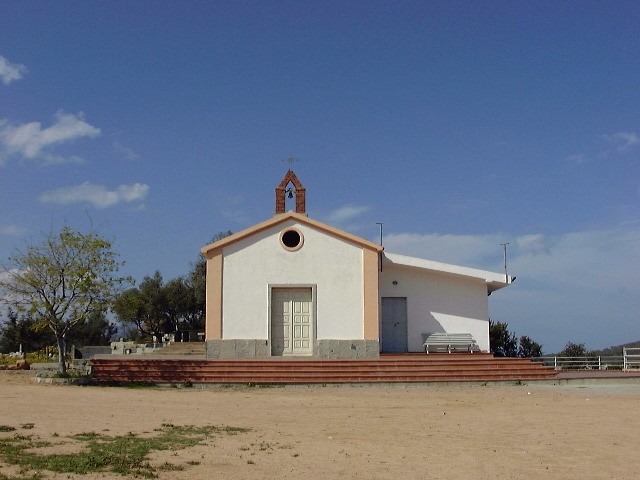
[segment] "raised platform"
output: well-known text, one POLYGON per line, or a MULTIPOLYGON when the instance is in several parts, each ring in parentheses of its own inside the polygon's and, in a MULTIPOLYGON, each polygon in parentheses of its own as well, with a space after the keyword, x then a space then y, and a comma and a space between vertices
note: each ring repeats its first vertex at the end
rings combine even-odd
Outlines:
POLYGON ((557 379, 555 370, 527 359, 495 358, 490 354, 471 354, 429 354, 383 355, 377 360, 320 360, 316 358, 288 358, 276 357, 257 360, 208 360, 181 358, 158 358, 122 356, 102 356, 91 360, 92 374, 97 382, 144 382, 178 384, 295 384, 404 383, 457 382, 512 382, 538 380, 553 380, 557 379))

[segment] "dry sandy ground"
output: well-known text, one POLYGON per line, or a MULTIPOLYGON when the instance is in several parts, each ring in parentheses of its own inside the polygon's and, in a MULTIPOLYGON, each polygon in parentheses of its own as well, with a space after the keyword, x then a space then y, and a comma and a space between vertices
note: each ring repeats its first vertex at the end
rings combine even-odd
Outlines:
MULTIPOLYGON (((153 461, 184 465, 183 471, 160 472, 160 479, 247 479, 252 478, 393 479, 589 479, 632 478, 640 469, 640 385, 616 386, 458 386, 334 387, 143 389, 41 385, 31 384, 27 375, 0 373, 0 425, 19 426, 30 422, 35 425, 28 434, 61 441, 68 435, 91 431, 118 434, 149 432, 167 422, 177 425, 221 425, 250 428, 248 433, 218 436, 206 445, 153 455, 153 461)), ((114 474, 85 475, 50 474, 48 478, 120 479, 114 474)), ((0 461, 0 473, 17 473, 0 461)))

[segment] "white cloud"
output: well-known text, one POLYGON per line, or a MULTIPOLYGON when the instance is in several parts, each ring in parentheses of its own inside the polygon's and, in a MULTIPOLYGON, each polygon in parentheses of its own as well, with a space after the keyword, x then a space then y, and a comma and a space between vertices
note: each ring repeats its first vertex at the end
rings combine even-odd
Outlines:
POLYGON ((515 247, 518 248, 518 252, 527 252, 536 254, 539 253, 548 252, 551 247, 557 244, 557 239, 547 237, 541 234, 531 234, 525 235, 516 238, 515 243, 515 247))
POLYGON ((141 157, 137 153, 130 148, 124 145, 117 141, 116 140, 113 144, 113 148, 118 152, 124 154, 127 160, 137 160, 141 157))
POLYGON ((501 264, 502 250, 499 243, 505 243, 505 235, 486 235, 482 236, 464 235, 417 234, 407 233, 395 234, 391 233, 384 236, 384 243, 385 249, 391 252, 437 261, 474 267, 495 269, 501 264))
POLYGON ((56 115, 56 122, 50 126, 43 129, 40 122, 32 122, 18 125, 14 125, 5 120, 0 120, 0 164, 9 157, 13 155, 19 155, 28 159, 38 159, 48 164, 56 164, 83 161, 77 156, 66 158, 51 153, 47 150, 57 145, 85 137, 93 138, 100 135, 100 129, 93 126, 86 122, 82 111, 76 115, 59 111, 56 115))
POLYGON ((27 67, 25 65, 12 63, 4 57, 0 55, 0 78, 4 85, 8 85, 13 81, 21 79, 27 71, 27 67))
POLYGON ((138 183, 131 185, 120 185, 114 190, 107 190, 107 188, 101 185, 95 185, 88 182, 85 182, 80 185, 61 188, 42 193, 39 198, 41 203, 49 203, 65 205, 76 203, 89 203, 98 208, 106 208, 121 203, 130 203, 144 200, 149 190, 149 185, 138 183))
MULTIPOLYGON (((511 330, 519 336, 526 335, 543 344, 544 352, 551 353, 561 350, 567 342, 585 343, 588 348, 601 348, 640 339, 640 223, 628 223, 607 229, 567 233, 556 236, 530 234, 508 239, 508 271, 518 278, 513 285, 492 295, 489 303, 491 316, 495 320, 508 322, 511 330)), ((386 236, 384 248, 392 252, 501 272, 503 267, 502 249, 499 244, 505 242, 505 235, 488 235, 474 236, 394 234, 386 236)))
POLYGON ((14 225, 7 225, 5 226, 0 226, 0 235, 2 235, 15 236, 20 235, 26 231, 21 227, 14 225))
POLYGON ((349 221, 369 211, 371 209, 367 206, 346 205, 342 207, 335 210, 327 215, 328 223, 341 223, 349 221))
POLYGON ((585 163, 587 159, 586 155, 582 154, 571 154, 566 157, 566 159, 568 162, 576 164, 580 164, 585 163))
POLYGON ((635 145, 640 144, 640 137, 634 132, 617 132, 619 133, 607 134, 603 135, 604 138, 616 146, 618 152, 624 152, 635 145))

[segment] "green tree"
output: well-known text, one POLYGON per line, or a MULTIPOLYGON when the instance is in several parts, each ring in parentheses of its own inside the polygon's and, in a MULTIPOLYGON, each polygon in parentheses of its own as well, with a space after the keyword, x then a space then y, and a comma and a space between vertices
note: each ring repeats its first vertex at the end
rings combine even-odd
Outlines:
POLYGON ((137 288, 131 288, 123 292, 114 300, 113 309, 118 319, 129 328, 134 327, 137 331, 136 335, 139 339, 151 335, 159 336, 170 331, 166 316, 167 306, 167 299, 163 289, 164 283, 161 273, 156 271, 153 276, 146 276, 137 288))
POLYGON ((202 324, 202 317, 195 299, 195 293, 186 280, 180 277, 173 279, 165 284, 160 272, 155 272, 154 276, 146 276, 138 288, 133 288, 124 292, 115 300, 113 309, 120 321, 135 328, 140 339, 150 335, 159 336, 165 333, 177 332, 185 328, 190 329, 199 328, 202 324))
POLYGON ((59 232, 47 234, 42 243, 29 245, 23 250, 18 250, 3 268, 5 274, 0 281, 0 287, 10 294, 3 299, 19 313, 24 313, 36 321, 36 329, 48 329, 54 334, 58 348, 60 373, 66 373, 65 357, 68 336, 79 325, 88 320, 94 313, 107 311, 119 288, 130 280, 117 274, 122 264, 113 250, 111 243, 94 232, 82 233, 65 226, 59 232))
POLYGON ((494 322, 490 320, 489 325, 490 344, 491 350, 496 356, 503 357, 516 357, 518 352, 517 340, 515 334, 509 331, 507 322, 494 322))
POLYGON ((145 303, 147 319, 145 323, 147 332, 155 335, 172 331, 169 319, 169 307, 163 278, 159 271, 156 271, 153 276, 146 276, 140 284, 139 289, 141 295, 145 303))
POLYGON ((104 312, 100 312, 96 311, 91 314, 85 322, 79 324, 69 335, 67 340, 67 344, 77 346, 75 347, 94 345, 109 345, 117 332, 117 326, 108 320, 104 312))
POLYGON ((189 278, 178 277, 168 282, 164 287, 167 303, 167 315, 175 331, 182 330, 198 330, 203 327, 204 319, 204 304, 200 302, 198 293, 194 285, 190 283, 189 278))
POLYGON ((19 317, 18 314, 10 309, 8 313, 5 323, 0 326, 0 352, 5 353, 15 352, 19 351, 21 344, 23 352, 31 352, 40 350, 55 343, 55 338, 51 332, 47 330, 37 330, 35 321, 26 316, 19 317))
MULTIPOLYGON (((5 323, 0 326, 0 353, 17 352, 22 344, 22 352, 34 352, 56 344, 55 335, 48 329, 38 328, 37 322, 26 316, 20 317, 10 309, 5 323)), ((117 330, 116 325, 108 321, 103 312, 93 312, 86 321, 77 325, 69 334, 67 338, 67 345, 73 345, 77 347, 91 345, 106 345, 111 341, 117 330)))
POLYGON ((194 292, 196 302, 201 305, 204 314, 205 299, 206 293, 206 260, 201 257, 198 261, 192 264, 192 268, 187 277, 187 281, 194 292))
POLYGON ((565 357, 583 357, 590 356, 590 352, 586 349, 585 344, 582 343, 578 344, 569 342, 565 345, 565 348, 560 352, 558 356, 565 357))
POLYGON ((542 356, 542 345, 534 341, 529 336, 521 336, 518 340, 514 332, 509 331, 507 322, 494 322, 490 320, 489 323, 490 347, 495 356, 504 357, 510 357, 529 358, 542 356))
POLYGON ((524 358, 538 357, 542 356, 542 345, 534 341, 528 336, 522 336, 519 338, 518 351, 517 357, 524 358))
POLYGON ((145 333, 145 323, 147 320, 145 302, 140 293, 139 289, 135 288, 130 288, 121 293, 114 301, 113 308, 118 320, 122 323, 125 328, 128 337, 134 336, 139 337, 145 333), (132 334, 132 329, 137 333, 132 334))
POLYGON ((187 320, 191 293, 183 278, 178 277, 169 281, 163 286, 164 304, 163 313, 173 331, 178 332, 187 320))

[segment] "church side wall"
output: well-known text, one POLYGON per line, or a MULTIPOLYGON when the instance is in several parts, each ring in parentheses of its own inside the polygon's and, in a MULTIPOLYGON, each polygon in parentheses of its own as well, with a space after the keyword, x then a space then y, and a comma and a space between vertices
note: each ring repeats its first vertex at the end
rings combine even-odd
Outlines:
POLYGON ((269 339, 270 308, 269 287, 305 286, 315 288, 315 335, 316 339, 363 339, 363 257, 361 248, 294 221, 289 221, 223 248, 222 339, 269 339), (294 227, 303 234, 304 245, 297 251, 288 251, 280 244, 280 232, 289 227, 294 227))
POLYGON ((436 332, 471 333, 482 351, 489 351, 488 304, 487 290, 484 282, 477 279, 458 277, 406 267, 385 266, 380 279, 380 297, 407 297, 408 349, 411 353, 423 351, 423 335, 436 332))

